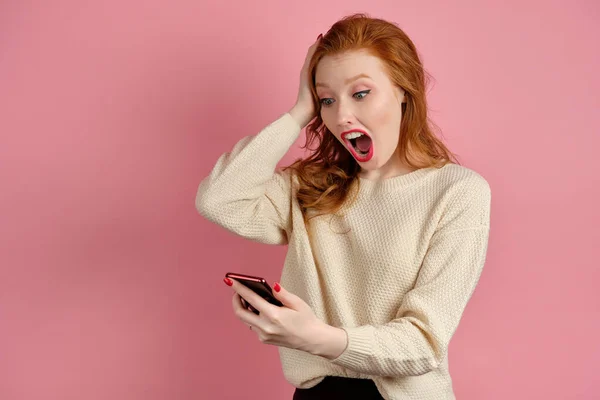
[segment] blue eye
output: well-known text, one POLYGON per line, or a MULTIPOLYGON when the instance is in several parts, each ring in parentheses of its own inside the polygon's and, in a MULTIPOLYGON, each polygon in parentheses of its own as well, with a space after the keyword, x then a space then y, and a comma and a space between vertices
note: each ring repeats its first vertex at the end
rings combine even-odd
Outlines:
POLYGON ((355 98, 362 99, 368 94, 369 94, 371 90, 366 90, 358 92, 353 95, 355 98), (362 95, 361 97, 357 97, 357 95, 362 95))
MULTIPOLYGON (((367 94, 369 94, 371 90, 366 90, 358 92, 357 92, 353 94, 353 97, 359 100, 361 100, 365 98, 367 94)), ((324 99, 320 99, 320 103, 324 106, 329 106, 333 103, 333 99, 329 98, 322 98, 324 99)))

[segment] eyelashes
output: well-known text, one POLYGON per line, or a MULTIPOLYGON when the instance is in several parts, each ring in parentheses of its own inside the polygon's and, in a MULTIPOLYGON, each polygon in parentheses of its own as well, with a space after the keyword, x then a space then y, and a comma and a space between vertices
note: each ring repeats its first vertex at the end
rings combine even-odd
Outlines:
POLYGON ((363 90, 365 91, 361 91, 354 94, 353 97, 354 97, 359 94, 364 95, 358 99, 361 99, 365 97, 369 94, 371 90, 363 90))
MULTIPOLYGON (((371 90, 369 89, 370 90, 365 90, 354 93, 352 96, 358 100, 362 100, 363 99, 369 94, 371 90)), ((333 103, 333 99, 329 98, 321 98, 320 101, 321 105, 326 107, 332 104, 333 103)))

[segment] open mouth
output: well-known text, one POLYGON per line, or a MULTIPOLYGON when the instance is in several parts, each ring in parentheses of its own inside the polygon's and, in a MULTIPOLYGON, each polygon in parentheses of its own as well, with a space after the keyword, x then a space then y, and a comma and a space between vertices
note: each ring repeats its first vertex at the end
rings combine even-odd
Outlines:
POLYGON ((342 138, 353 155, 358 161, 363 162, 370 160, 373 155, 373 143, 371 137, 362 131, 350 131, 342 134, 342 138))

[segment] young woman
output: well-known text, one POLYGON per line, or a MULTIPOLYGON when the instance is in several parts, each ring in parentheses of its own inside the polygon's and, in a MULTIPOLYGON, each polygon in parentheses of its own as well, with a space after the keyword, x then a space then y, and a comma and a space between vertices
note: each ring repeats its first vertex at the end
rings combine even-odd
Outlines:
POLYGON ((275 295, 285 306, 272 305, 240 283, 225 279, 234 292, 233 307, 235 314, 254 331, 261 342, 278 346, 285 378, 297 388, 293 399, 454 399, 448 364, 448 346, 482 271, 486 256, 490 221, 491 190, 485 179, 474 171, 460 165, 428 126, 425 73, 412 40, 394 24, 364 15, 352 15, 337 22, 310 47, 302 71, 296 104, 256 135, 243 138, 231 150, 220 157, 209 176, 199 186, 195 207, 204 217, 242 237, 268 244, 289 245, 280 283, 274 283, 275 295), (306 125, 308 145, 317 143, 313 154, 283 169, 276 167, 306 125), (258 316, 243 306, 241 297, 261 312, 258 316))

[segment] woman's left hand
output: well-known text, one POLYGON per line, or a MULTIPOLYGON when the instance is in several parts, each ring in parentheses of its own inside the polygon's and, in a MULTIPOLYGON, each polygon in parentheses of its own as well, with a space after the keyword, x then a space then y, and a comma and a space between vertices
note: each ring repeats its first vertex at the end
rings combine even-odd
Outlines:
POLYGON ((283 288, 276 282, 273 287, 273 294, 284 305, 280 307, 268 302, 249 288, 233 279, 226 284, 232 283, 232 287, 235 292, 232 301, 234 311, 237 317, 251 328, 258 336, 259 340, 263 343, 296 349, 308 352, 312 354, 320 354, 319 344, 332 327, 317 318, 311 308, 302 299, 283 288), (260 312, 259 316, 244 307, 241 298, 243 298, 260 312))

